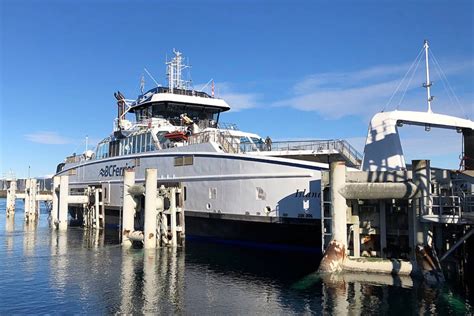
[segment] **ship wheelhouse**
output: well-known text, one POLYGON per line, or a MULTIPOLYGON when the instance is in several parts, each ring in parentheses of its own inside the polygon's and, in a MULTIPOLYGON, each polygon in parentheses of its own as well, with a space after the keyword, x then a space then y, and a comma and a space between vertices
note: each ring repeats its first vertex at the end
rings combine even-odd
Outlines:
POLYGON ((213 98, 206 93, 192 90, 176 89, 171 92, 169 88, 159 87, 149 91, 138 98, 138 102, 132 106, 129 112, 135 114, 136 123, 142 123, 152 118, 164 119, 173 125, 178 126, 182 125, 182 115, 184 114, 202 129, 209 127, 216 128, 219 120, 220 113, 231 109, 224 100, 213 98))

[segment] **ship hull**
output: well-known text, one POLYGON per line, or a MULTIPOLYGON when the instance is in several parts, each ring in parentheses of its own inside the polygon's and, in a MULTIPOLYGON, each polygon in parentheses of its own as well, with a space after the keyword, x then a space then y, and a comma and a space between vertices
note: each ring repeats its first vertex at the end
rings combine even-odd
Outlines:
MULTIPOLYGON (((132 156, 80 164, 73 166, 66 166, 58 175, 69 175, 69 185, 72 190, 82 190, 88 187, 101 187, 104 193, 105 223, 107 227, 120 227, 121 213, 123 198, 123 170, 132 166, 136 175, 136 183, 144 184, 145 168, 156 168, 158 172, 158 185, 180 185, 183 189, 183 199, 185 215, 185 238, 196 238, 247 245, 300 250, 321 251, 321 170, 326 167, 316 163, 271 157, 253 157, 249 155, 235 155, 212 151, 212 146, 195 148, 186 148, 188 151, 164 151, 154 154, 132 156)), ((70 206, 71 217, 80 225, 82 219, 81 206, 70 206)))

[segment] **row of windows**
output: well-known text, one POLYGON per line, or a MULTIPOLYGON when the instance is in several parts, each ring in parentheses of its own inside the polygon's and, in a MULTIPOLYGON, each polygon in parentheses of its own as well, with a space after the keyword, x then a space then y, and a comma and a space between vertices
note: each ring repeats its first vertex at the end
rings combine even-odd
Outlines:
POLYGON ((163 118, 168 120, 175 125, 180 125, 180 115, 186 113, 189 118, 193 119, 196 123, 202 120, 210 121, 211 120, 217 121, 219 112, 217 109, 210 109, 205 107, 188 104, 168 103, 153 103, 134 110, 138 122, 154 117, 159 118, 163 118))
POLYGON ((96 154, 96 158, 98 159, 117 156, 146 152, 156 150, 150 133, 135 135, 120 140, 116 140, 109 142, 99 144, 96 154))

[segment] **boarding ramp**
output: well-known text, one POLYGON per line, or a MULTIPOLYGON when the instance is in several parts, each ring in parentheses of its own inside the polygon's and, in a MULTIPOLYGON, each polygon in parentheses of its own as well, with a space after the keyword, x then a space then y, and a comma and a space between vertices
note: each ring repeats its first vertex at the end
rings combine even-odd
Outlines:
POLYGON ((289 158, 324 163, 329 163, 335 161, 345 161, 347 166, 357 168, 361 167, 362 155, 356 149, 345 140, 335 139, 337 140, 318 140, 296 141, 278 141, 271 143, 257 145, 255 144, 240 144, 240 151, 254 155, 255 155, 289 158))

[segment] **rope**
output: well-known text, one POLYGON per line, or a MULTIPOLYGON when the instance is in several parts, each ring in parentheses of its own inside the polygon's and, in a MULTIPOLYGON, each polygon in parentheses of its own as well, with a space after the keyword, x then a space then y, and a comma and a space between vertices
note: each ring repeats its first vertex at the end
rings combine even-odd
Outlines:
POLYGON ((423 49, 421 49, 417 56, 410 66, 408 70, 405 74, 401 81, 399 83, 397 87, 393 93, 392 94, 389 100, 385 105, 382 110, 383 113, 387 107, 388 106, 389 106, 395 95, 398 91, 400 87, 415 64, 416 62, 420 57, 423 51, 423 49))
POLYGON ((469 118, 464 108, 460 102, 451 85, 450 84, 448 79, 441 67, 437 59, 431 49, 430 48, 431 55, 432 57, 437 70, 442 80, 444 86, 452 103, 456 103, 454 102, 453 101, 453 97, 461 110, 465 118, 469 118))
POLYGON ((420 53, 417 58, 418 58, 417 61, 415 68, 412 73, 410 78, 400 99, 399 101, 396 109, 398 110, 405 96, 412 81, 420 63, 421 59, 421 54, 423 50, 423 48, 420 53))

